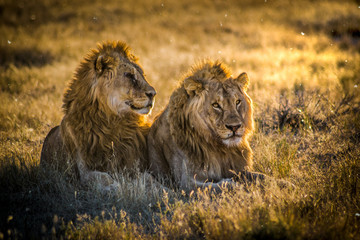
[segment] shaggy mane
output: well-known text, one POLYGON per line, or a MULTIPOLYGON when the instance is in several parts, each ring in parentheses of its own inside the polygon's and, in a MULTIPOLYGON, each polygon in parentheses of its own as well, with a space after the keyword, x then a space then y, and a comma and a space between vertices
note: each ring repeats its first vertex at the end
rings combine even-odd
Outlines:
POLYGON ((129 47, 124 42, 106 42, 102 44, 98 44, 98 48, 91 50, 81 63, 67 89, 64 94, 63 103, 64 117, 60 127, 65 146, 73 156, 78 149, 84 157, 85 163, 90 170, 106 171, 110 169, 134 168, 134 159, 139 159, 142 163, 147 158, 142 154, 146 153, 146 141, 144 134, 149 130, 149 126, 146 122, 144 116, 140 116, 134 113, 128 113, 123 116, 119 116, 113 113, 108 109, 104 109, 95 95, 97 73, 95 70, 95 63, 99 56, 103 54, 115 55, 120 56, 121 60, 133 64, 137 69, 141 67, 136 64, 137 60, 129 51, 129 47))
MULTIPOLYGON (((223 82, 231 76, 230 70, 220 62, 204 61, 193 68, 180 82, 180 86, 173 94, 168 105, 169 109, 169 119, 171 135, 174 136, 175 141, 182 151, 188 154, 191 159, 195 160, 196 164, 200 166, 206 166, 208 163, 216 166, 230 165, 228 169, 238 169, 231 166, 237 163, 229 162, 207 162, 215 158, 209 156, 219 156, 219 159, 223 159, 223 156, 229 156, 229 159, 237 159, 232 156, 243 156, 250 167, 252 160, 252 151, 247 140, 252 131, 252 124, 250 127, 251 129, 247 130, 240 146, 234 147, 228 147, 215 140, 213 136, 206 127, 202 127, 200 124, 196 124, 200 119, 199 111, 204 107, 205 98, 209 91, 204 90, 198 95, 194 101, 191 100, 184 87, 184 79, 190 77, 197 80, 206 79, 223 82)), ((252 105, 247 116, 252 117, 252 105)), ((247 122, 252 122, 252 119, 248 119, 247 122)))
POLYGON ((231 76, 231 72, 229 68, 221 62, 219 61, 203 60, 192 66, 189 72, 185 74, 180 82, 181 85, 185 79, 189 77, 191 77, 197 80, 200 80, 205 78, 210 79, 215 78, 221 81, 225 80, 231 76))

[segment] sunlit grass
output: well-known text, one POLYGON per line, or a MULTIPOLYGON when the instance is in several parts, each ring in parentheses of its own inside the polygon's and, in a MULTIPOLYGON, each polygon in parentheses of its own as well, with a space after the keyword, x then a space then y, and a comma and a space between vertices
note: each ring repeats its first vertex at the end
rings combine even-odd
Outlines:
POLYGON ((24 238, 119 239, 356 239, 360 234, 360 153, 358 149, 360 141, 360 70, 359 3, 355 1, 289 1, 285 0, 227 1, 136 1, 120 2, 111 0, 104 3, 100 1, 18 1, 0 0, 0 179, 0 238, 24 238), (186 194, 173 187, 165 188, 150 179, 149 174, 140 174, 134 178, 124 175, 117 176, 121 186, 118 192, 103 195, 97 188, 83 189, 67 180, 64 175, 54 172, 45 172, 39 168, 40 153, 43 140, 50 129, 61 122, 63 114, 61 108, 63 91, 83 56, 98 43, 108 39, 125 41, 130 45, 145 71, 148 80, 157 90, 156 102, 151 119, 165 107, 178 79, 196 62, 204 58, 219 59, 229 65, 235 74, 247 71, 251 80, 249 94, 253 99, 256 130, 250 144, 254 151, 254 169, 277 179, 283 179, 295 185, 295 189, 289 188, 282 189, 270 182, 261 187, 239 185, 233 190, 216 195, 202 191, 186 194))

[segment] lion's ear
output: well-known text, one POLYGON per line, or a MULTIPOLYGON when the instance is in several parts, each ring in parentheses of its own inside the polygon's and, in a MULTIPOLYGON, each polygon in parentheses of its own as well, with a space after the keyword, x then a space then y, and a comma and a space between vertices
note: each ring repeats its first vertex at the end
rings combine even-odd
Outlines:
POLYGON ((184 81, 184 87, 187 93, 191 96, 195 95, 199 93, 204 89, 202 83, 191 78, 186 78, 184 81))
POLYGON ((118 63, 118 60, 115 58, 109 55, 101 55, 96 59, 95 66, 95 70, 97 73, 97 74, 101 75, 106 72, 112 72, 116 67, 118 63))
POLYGON ((248 76, 247 73, 244 72, 240 74, 235 80, 242 88, 243 89, 246 91, 248 89, 249 83, 250 81, 248 76))

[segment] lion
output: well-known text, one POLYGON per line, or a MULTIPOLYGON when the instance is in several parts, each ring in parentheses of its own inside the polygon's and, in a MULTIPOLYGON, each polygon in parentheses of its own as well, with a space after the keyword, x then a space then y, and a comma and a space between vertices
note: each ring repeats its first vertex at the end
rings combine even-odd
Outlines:
POLYGON ((205 61, 197 65, 180 81, 180 85, 172 94, 166 108, 155 120, 148 135, 148 144, 150 171, 156 176, 173 180, 181 189, 192 190, 199 187, 212 187, 212 189, 221 190, 224 182, 233 185, 236 178, 246 180, 263 179, 265 175, 250 172, 253 163, 252 158, 252 150, 248 141, 254 129, 252 100, 246 92, 249 84, 249 79, 247 73, 241 73, 238 77, 233 78, 229 69, 221 62, 205 61))
POLYGON ((110 174, 123 170, 132 171, 136 169, 144 170, 147 165, 147 155, 146 136, 149 131, 150 125, 145 116, 150 113, 154 103, 155 90, 146 80, 143 70, 138 63, 138 59, 130 53, 130 49, 125 43, 118 41, 101 43, 85 57, 77 69, 73 78, 63 96, 63 106, 64 116, 59 126, 54 127, 47 135, 43 144, 40 162, 42 166, 50 166, 58 170, 76 175, 75 179, 80 180, 81 185, 90 186, 97 182, 103 188, 107 190, 117 187, 117 183, 110 174))

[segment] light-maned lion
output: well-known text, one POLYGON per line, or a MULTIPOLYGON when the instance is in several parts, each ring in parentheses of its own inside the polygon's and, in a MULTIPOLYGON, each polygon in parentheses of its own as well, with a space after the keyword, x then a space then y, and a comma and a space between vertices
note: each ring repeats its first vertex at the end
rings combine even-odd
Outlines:
POLYGON ((154 175, 171 178, 183 189, 189 190, 199 187, 206 187, 210 185, 216 189, 220 189, 223 182, 234 183, 232 178, 241 172, 242 180, 256 178, 263 179, 263 175, 246 171, 252 168, 252 151, 249 145, 248 139, 253 130, 253 112, 252 101, 246 92, 250 80, 245 72, 234 78, 232 77, 228 68, 219 62, 205 61, 191 70, 180 83, 180 87, 174 91, 166 108, 152 125, 148 138, 148 144, 150 169, 154 175))
POLYGON ((147 155, 146 136, 150 127, 146 120, 145 114, 150 113, 154 102, 155 90, 146 80, 142 69, 137 62, 136 58, 130 53, 129 48, 124 42, 108 42, 98 44, 98 48, 91 51, 80 64, 73 78, 64 94, 63 101, 64 116, 60 125, 52 129, 46 137, 41 154, 41 165, 54 167, 59 170, 74 172, 83 184, 87 186, 98 183, 107 190, 117 186, 117 182, 109 175, 122 169, 133 170, 137 168, 143 169, 147 164, 147 155))

